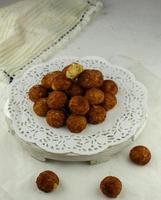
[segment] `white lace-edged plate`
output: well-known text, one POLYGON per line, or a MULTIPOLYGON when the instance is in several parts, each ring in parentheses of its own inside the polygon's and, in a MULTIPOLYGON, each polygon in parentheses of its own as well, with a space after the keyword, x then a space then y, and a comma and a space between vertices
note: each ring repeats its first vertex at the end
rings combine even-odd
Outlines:
POLYGON ((114 66, 102 58, 98 57, 86 57, 82 58, 72 57, 60 57, 51 62, 34 66, 25 72, 21 78, 18 78, 13 81, 10 87, 10 94, 8 108, 9 113, 12 121, 12 125, 17 135, 25 141, 36 144, 41 148, 48 152, 64 154, 73 153, 80 155, 93 155, 99 153, 112 146, 125 142, 135 135, 145 122, 147 115, 147 91, 143 84, 137 81, 132 73, 123 68, 116 66, 114 66), (65 127, 59 128, 59 129, 50 127, 46 122, 45 118, 40 117, 35 114, 32 109, 33 103, 29 100, 28 95, 29 88, 36 84, 39 84, 43 75, 51 71, 58 70, 62 70, 64 67, 73 62, 78 62, 86 68, 93 68, 102 71, 105 79, 112 79, 117 83, 119 90, 117 96, 118 103, 115 108, 108 112, 106 119, 103 123, 96 125, 92 125, 88 124, 87 128, 79 134, 73 134, 65 127))

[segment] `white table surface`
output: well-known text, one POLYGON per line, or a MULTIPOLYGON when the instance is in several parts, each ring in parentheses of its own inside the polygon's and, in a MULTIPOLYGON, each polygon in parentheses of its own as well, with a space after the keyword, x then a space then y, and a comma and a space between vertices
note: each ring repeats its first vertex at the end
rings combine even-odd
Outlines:
MULTIPOLYGON (((161 129, 161 127, 154 122, 146 127, 138 142, 146 145, 147 144, 153 149, 154 157, 151 163, 143 169, 132 164, 127 160, 129 148, 125 149, 120 155, 116 156, 107 163, 94 166, 90 166, 86 164, 76 163, 69 163, 51 162, 47 164, 39 162, 29 157, 21 148, 12 137, 2 136, 3 142, 7 142, 5 148, 12 152, 12 158, 7 157, 2 161, 7 163, 11 167, 11 171, 7 172, 6 178, 1 179, 0 183, 4 183, 3 189, 8 192, 8 188, 12 194, 10 199, 17 200, 23 199, 24 200, 30 199, 31 200, 42 199, 46 200, 54 198, 60 200, 76 200, 82 199, 87 200, 106 199, 99 191, 98 186, 100 180, 107 175, 117 175, 123 182, 123 191, 118 199, 142 200, 161 199, 161 193, 160 191, 161 185, 159 169, 161 168, 161 164, 159 160, 161 147, 158 147, 158 152, 153 148, 158 145, 160 137, 155 138, 145 136, 146 131, 148 132, 150 126, 154 125, 154 135, 161 129), (47 195, 38 191, 33 181, 35 176, 41 171, 47 168, 55 171, 60 175, 61 183, 59 190, 52 194, 47 195), (16 178, 23 181, 19 183, 14 181, 16 178), (131 173, 125 171, 131 168, 131 173), (12 178, 8 182, 8 177, 12 178), (34 193, 33 197, 30 193, 34 193), (150 194, 147 197, 146 193, 150 194), (26 164, 25 170, 23 169, 26 164), (18 168, 15 167, 17 164, 18 168)), ((105 7, 101 15, 75 39, 56 55, 74 55, 79 56, 94 55, 103 57, 115 63, 129 64, 132 65, 143 66, 148 69, 156 75, 161 78, 161 69, 160 65, 161 61, 161 10, 161 0, 105 0, 105 7)), ((12 3, 15 1, 0 0, 0 4, 12 3)), ((1 170, 5 170, 5 164, 1 163, 1 170)), ((157 107, 153 114, 153 118, 157 113, 157 107)), ((5 191, 3 200, 5 198, 7 193, 5 191)), ((5 150, 1 148, 1 154, 5 150)), ((156 104, 161 103, 156 101, 156 104)))
POLYGON ((131 59, 141 64, 148 69, 157 75, 161 77, 161 23, 161 1, 159 0, 105 0, 105 7, 101 16, 98 17, 94 23, 93 23, 75 40, 62 51, 58 54, 72 55, 74 54, 79 56, 86 55, 98 55, 113 60, 119 56, 123 57, 127 59, 131 59))

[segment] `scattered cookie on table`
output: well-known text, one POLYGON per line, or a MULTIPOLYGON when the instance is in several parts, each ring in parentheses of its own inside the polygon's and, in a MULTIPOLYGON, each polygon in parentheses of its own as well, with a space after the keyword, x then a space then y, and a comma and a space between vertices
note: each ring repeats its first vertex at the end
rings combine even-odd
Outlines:
POLYGON ((120 180, 116 177, 112 176, 108 176, 106 177, 101 181, 100 185, 100 189, 105 196, 112 198, 116 198, 120 193, 122 189, 122 184, 120 180))
POLYGON ((138 165, 145 165, 150 161, 151 157, 151 153, 149 149, 147 147, 143 146, 136 146, 132 148, 129 154, 130 160, 131 158, 131 161, 138 165))
POLYGON ((39 189, 40 190, 44 192, 48 193, 56 189, 59 184, 59 180, 58 176, 53 172, 48 170, 47 171, 41 172, 37 178, 36 181, 37 186, 39 189))

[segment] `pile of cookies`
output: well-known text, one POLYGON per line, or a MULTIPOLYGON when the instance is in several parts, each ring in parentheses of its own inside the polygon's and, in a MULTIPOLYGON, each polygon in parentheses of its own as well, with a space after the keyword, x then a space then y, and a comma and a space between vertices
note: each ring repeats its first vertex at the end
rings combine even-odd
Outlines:
POLYGON ((45 117, 48 124, 54 128, 58 128, 66 125, 69 130, 74 133, 79 133, 85 129, 88 123, 93 124, 98 124, 104 121, 106 117, 107 111, 111 110, 117 103, 116 95, 118 91, 118 87, 116 83, 112 80, 104 80, 102 72, 98 70, 94 69, 84 69, 84 67, 78 63, 72 63, 64 68, 62 71, 54 71, 44 75, 39 85, 34 85, 29 91, 29 96, 30 100, 34 102, 33 109, 38 116, 45 117))

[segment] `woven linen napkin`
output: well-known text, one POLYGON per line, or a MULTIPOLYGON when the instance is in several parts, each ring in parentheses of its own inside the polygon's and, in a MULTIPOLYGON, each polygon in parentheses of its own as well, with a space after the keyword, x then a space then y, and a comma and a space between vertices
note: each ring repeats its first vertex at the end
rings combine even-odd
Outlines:
MULTIPOLYGON (((0 9, 0 71, 5 73, 6 76, 11 79, 21 70, 28 67, 29 63, 33 63, 35 59, 39 59, 42 61, 49 59, 58 49, 62 47, 68 42, 85 27, 97 12, 101 9, 102 5, 102 0, 89 0, 91 1, 83 0, 23 0, 12 5, 0 9)), ((3 73, 0 73, 0 81, 4 78, 3 73)))

